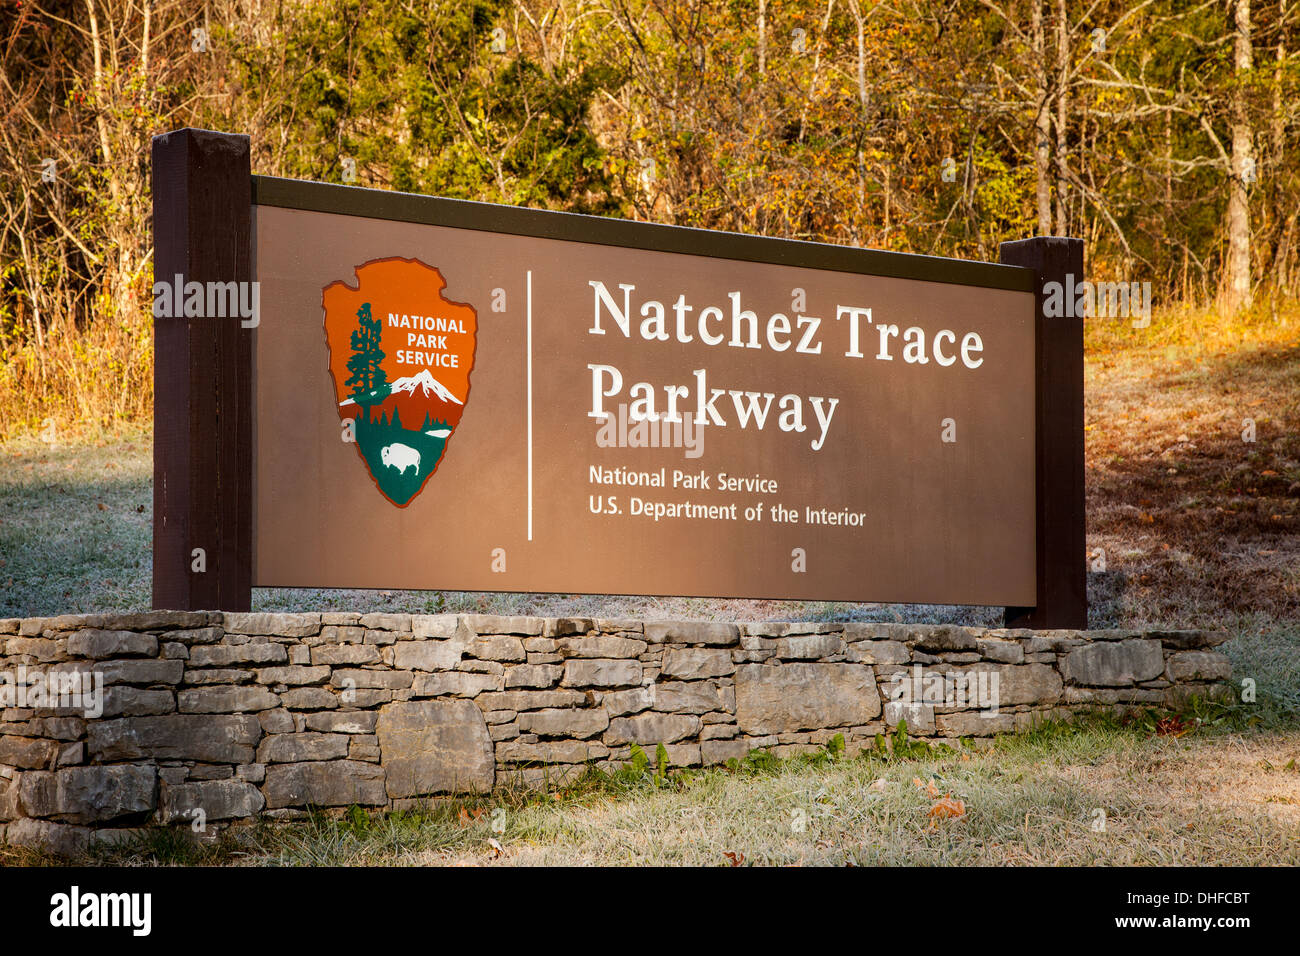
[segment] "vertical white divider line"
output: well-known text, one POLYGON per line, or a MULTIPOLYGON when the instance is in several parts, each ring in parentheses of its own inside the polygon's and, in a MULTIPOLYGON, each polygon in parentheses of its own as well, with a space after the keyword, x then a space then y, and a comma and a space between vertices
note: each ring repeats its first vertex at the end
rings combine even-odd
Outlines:
POLYGON ((527 367, 527 440, 528 444, 527 455, 528 478, 527 499, 527 540, 531 542, 533 538, 533 384, 532 361, 532 271, 528 270, 526 274, 527 367))

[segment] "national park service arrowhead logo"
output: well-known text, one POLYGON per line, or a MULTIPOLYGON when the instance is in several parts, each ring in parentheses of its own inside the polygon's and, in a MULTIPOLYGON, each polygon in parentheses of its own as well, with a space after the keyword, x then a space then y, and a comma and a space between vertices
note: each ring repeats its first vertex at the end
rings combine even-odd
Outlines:
POLYGON ((477 313, 471 305, 451 301, 442 295, 447 283, 439 270, 417 259, 387 258, 369 261, 355 269, 356 285, 337 280, 323 289, 324 326, 338 413, 372 479, 383 496, 400 508, 409 504, 437 469, 467 404, 476 343, 477 313))

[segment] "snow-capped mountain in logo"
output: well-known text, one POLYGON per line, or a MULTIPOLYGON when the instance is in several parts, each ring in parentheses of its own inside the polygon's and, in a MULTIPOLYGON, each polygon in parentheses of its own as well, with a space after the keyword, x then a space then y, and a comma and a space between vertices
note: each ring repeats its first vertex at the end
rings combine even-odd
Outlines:
MULTIPOLYGON (((428 369, 423 369, 417 375, 400 378, 390 384, 386 392, 381 393, 376 391, 375 398, 402 395, 413 396, 419 391, 423 398, 435 397, 441 402, 464 405, 449 389, 436 379, 428 369)), ((349 398, 338 404, 343 407, 354 403, 354 399, 349 398)))
POLYGON ((413 396, 418 388, 424 397, 436 396, 441 401, 463 405, 462 401, 455 396, 452 392, 435 378, 428 369, 423 369, 417 375, 398 379, 391 385, 390 392, 395 393, 404 392, 413 396))

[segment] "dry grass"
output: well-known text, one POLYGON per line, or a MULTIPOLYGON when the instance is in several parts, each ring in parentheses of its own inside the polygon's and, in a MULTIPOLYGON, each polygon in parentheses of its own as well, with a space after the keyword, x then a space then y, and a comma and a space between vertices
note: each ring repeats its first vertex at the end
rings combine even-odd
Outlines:
POLYGON ((55 435, 58 440, 98 440, 123 428, 136 429, 150 425, 153 405, 153 338, 151 313, 143 311, 91 322, 86 329, 74 329, 66 322, 56 323, 47 331, 42 349, 33 342, 0 344, 0 442, 26 437, 55 435))
POLYGON ((760 783, 720 772, 679 792, 606 800, 563 813, 540 807, 498 860, 489 845, 411 854, 411 863, 543 865, 663 864, 728 865, 727 851, 758 865, 1146 865, 1161 864, 1274 865, 1300 863, 1300 774, 1279 769, 1300 752, 1300 737, 1215 741, 1126 741, 1102 736, 1106 749, 1082 737, 1056 747, 1005 749, 992 756, 886 769, 867 764, 788 772, 760 783), (931 813, 939 799, 927 787, 932 780, 939 794, 961 800, 964 816, 938 819, 931 813), (1100 810, 1105 812, 1105 831, 1093 831, 1100 810), (797 830, 801 813, 807 829, 797 830), (1277 769, 1262 772, 1265 761, 1277 769))
MULTIPOLYGON (((1300 738, 1294 737, 1185 743, 1165 740, 1143 743, 1110 740, 1103 754, 1092 740, 1081 748, 1014 749, 987 756, 886 770, 868 764, 783 774, 758 786, 743 778, 719 774, 678 793, 605 801, 560 815, 539 810, 535 837, 511 841, 499 862, 517 865, 657 864, 726 865, 728 851, 759 865, 1146 865, 1157 864, 1272 865, 1300 863, 1300 774, 1279 769, 1300 754, 1300 738), (961 801, 964 817, 936 818, 932 813, 938 799, 916 780, 961 801), (1098 809, 1105 812, 1105 832, 1093 831, 1098 809), (802 810, 808 824, 803 833, 794 826, 802 810)), ((494 863, 496 855, 482 846, 412 855, 411 863, 494 863)))

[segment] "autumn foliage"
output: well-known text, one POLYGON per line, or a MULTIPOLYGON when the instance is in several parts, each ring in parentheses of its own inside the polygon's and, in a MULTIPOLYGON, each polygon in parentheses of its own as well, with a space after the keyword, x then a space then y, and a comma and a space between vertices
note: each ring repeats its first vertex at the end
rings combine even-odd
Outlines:
POLYGON ((999 242, 1046 232, 1084 237, 1092 277, 1152 283, 1157 311, 1175 303, 1226 324, 1255 309, 1271 318, 1296 287, 1300 262, 1297 143, 1300 5, 1291 0, 1189 4, 1176 0, 891 0, 471 0, 216 0, 200 6, 174 0, 6 0, 0 8, 0 439, 50 419, 71 430, 148 420, 151 413, 150 135, 188 125, 250 133, 256 172, 710 228, 951 256, 997 259, 999 242))

